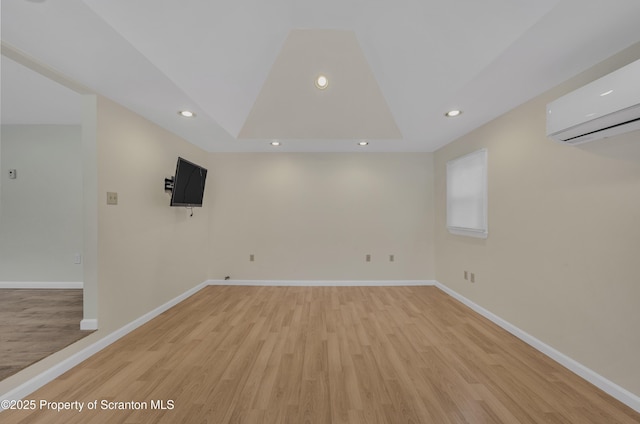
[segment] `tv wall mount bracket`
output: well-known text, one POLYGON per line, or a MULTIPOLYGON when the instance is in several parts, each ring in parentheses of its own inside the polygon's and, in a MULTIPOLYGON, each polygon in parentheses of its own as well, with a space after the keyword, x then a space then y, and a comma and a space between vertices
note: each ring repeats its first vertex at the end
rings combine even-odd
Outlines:
POLYGON ((172 193, 172 191, 174 187, 174 177, 172 176, 168 178, 165 178, 164 181, 164 188, 165 192, 170 193, 172 193))

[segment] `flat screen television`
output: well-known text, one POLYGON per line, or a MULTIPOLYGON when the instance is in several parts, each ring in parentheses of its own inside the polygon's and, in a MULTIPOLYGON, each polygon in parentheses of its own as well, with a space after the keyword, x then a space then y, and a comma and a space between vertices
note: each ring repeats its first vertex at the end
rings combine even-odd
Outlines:
POLYGON ((197 207, 201 207, 203 202, 203 198, 207 173, 206 169, 191 162, 179 157, 177 161, 170 206, 197 207))

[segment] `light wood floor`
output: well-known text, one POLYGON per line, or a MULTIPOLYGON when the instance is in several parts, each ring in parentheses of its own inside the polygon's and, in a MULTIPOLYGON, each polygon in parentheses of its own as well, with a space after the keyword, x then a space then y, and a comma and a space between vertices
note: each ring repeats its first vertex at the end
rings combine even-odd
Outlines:
POLYGON ((88 335, 92 331, 80 331, 80 322, 83 317, 83 294, 81 289, 57 289, 53 290, 43 289, 0 289, 0 381, 51 354, 88 335))
POLYGON ((130 334, 28 397, 32 400, 98 402, 98 411, 53 412, 37 407, 37 411, 5 411, 0 416, 2 423, 392 423, 576 423, 583 424, 640 423, 640 415, 607 395, 433 287, 208 287, 130 334), (146 402, 148 410, 101 410, 102 402, 146 402), (153 411, 151 401, 163 401, 174 409, 153 411))

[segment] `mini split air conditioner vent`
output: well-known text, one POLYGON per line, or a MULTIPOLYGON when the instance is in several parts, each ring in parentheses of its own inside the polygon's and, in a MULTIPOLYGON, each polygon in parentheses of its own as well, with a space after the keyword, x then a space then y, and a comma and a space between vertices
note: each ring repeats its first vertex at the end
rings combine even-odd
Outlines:
POLYGON ((640 128, 637 124, 640 124, 640 118, 636 118, 628 121, 623 122, 600 129, 561 140, 563 142, 567 144, 578 144, 614 135, 614 130, 620 130, 619 133, 628 132, 640 128), (608 135, 603 135, 606 130, 608 135))
POLYGON ((640 129, 640 59, 552 102, 547 105, 547 136, 561 143, 575 145, 640 129))

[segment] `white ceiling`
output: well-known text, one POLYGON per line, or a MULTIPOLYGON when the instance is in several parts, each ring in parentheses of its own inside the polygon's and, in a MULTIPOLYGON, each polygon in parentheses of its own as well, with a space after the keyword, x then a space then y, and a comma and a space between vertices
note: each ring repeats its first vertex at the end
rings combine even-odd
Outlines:
MULTIPOLYGON (((2 2, 2 42, 100 94, 110 98, 209 151, 274 151, 268 142, 277 137, 283 142, 277 151, 363 151, 355 142, 366 137, 370 142, 365 151, 432 151, 640 40, 640 2, 636 0, 456 0, 445 2, 429 0, 326 0, 318 4, 305 0, 168 1, 164 0, 15 0, 2 2), (334 100, 324 102, 310 79, 306 86, 302 74, 315 75, 314 66, 331 77, 326 94, 334 100), (199 115, 194 119, 180 118, 177 110, 190 109, 199 115), (456 119, 443 117, 451 107, 465 111, 456 119), (341 34, 343 41, 331 42, 332 35, 341 34)), ((14 102, 5 92, 5 86, 20 87, 22 72, 5 71, 3 62, 2 77, 3 123, 14 102)))
POLYGON ((363 140, 380 139, 402 140, 402 136, 355 36, 352 31, 336 30, 292 30, 286 39, 238 135, 239 139, 274 139, 285 140, 310 138, 363 140), (330 84, 324 89, 317 89, 315 81, 319 75, 325 76, 330 84))
POLYGON ((44 77, 40 74, 2 55, 0 64, 1 76, 1 86, 0 90, 1 96, 1 124, 46 124, 69 125, 80 125, 82 121, 82 100, 81 95, 58 83, 44 77))

